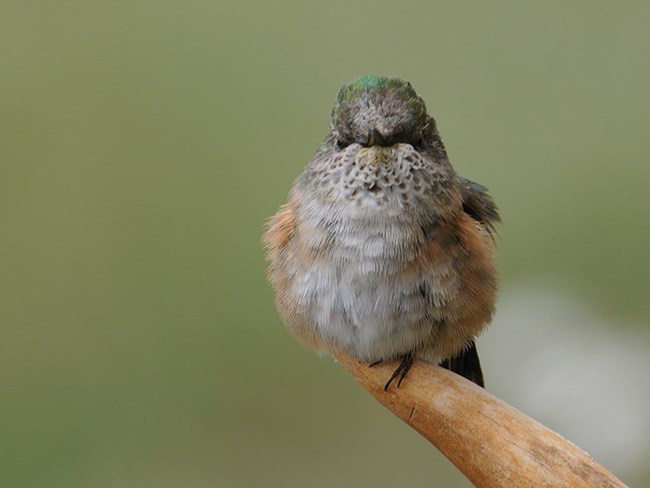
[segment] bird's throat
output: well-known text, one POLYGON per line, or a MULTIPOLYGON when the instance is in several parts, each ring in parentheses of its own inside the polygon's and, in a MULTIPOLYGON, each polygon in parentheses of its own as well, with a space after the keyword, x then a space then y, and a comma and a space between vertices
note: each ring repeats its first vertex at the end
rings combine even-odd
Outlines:
POLYGON ((392 146, 388 147, 378 146, 372 146, 368 147, 363 147, 359 149, 356 155, 355 162, 360 169, 368 166, 373 167, 380 167, 390 163, 396 159, 396 149, 392 146))

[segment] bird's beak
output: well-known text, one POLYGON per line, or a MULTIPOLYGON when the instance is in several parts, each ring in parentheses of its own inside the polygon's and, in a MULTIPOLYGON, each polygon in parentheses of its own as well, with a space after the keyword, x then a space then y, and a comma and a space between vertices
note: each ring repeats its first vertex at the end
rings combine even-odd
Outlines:
POLYGON ((369 147, 376 145, 381 146, 386 146, 386 140, 382 134, 375 128, 372 128, 365 137, 359 137, 354 141, 362 146, 369 147))
POLYGON ((386 142, 384 138, 380 132, 377 129, 373 128, 370 132, 368 138, 368 146, 378 145, 381 146, 385 146, 386 142))

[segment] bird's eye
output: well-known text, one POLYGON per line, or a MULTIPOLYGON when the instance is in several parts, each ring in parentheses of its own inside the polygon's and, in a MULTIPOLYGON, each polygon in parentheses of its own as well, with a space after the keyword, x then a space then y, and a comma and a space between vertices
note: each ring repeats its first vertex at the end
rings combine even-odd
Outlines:
POLYGON ((346 145, 344 142, 338 139, 335 142, 335 149, 338 151, 343 149, 346 145))

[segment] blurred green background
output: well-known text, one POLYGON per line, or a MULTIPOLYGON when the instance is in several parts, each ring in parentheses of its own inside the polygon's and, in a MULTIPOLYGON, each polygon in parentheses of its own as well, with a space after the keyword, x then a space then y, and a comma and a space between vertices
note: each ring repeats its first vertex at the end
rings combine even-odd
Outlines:
MULTIPOLYGON (((4 2, 0 8, 1 75, 0 80, 0 321, 0 486, 93 487, 405 486, 470 486, 454 468, 425 442, 376 404, 338 365, 307 352, 287 334, 275 311, 259 240, 265 218, 273 214, 327 131, 329 111, 341 84, 366 73, 398 75, 412 82, 436 119, 456 170, 490 188, 503 214, 499 259, 504 291, 529 282, 574 294, 604 320, 640 330, 650 325, 650 199, 650 145, 650 4, 646 2, 422 2, 233 2, 228 1, 136 2, 4 2)), ((650 486, 647 467, 618 473, 626 482, 650 486)), ((508 362, 507 349, 496 360, 508 362)))

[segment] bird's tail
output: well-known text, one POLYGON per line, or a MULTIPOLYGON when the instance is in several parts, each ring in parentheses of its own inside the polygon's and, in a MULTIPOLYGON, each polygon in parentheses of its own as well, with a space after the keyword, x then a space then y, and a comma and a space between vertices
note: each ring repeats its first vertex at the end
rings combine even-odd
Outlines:
POLYGON ((471 341, 468 347, 461 352, 458 356, 444 360, 441 364, 441 366, 462 376, 482 387, 484 387, 484 383, 482 371, 475 343, 471 341))

